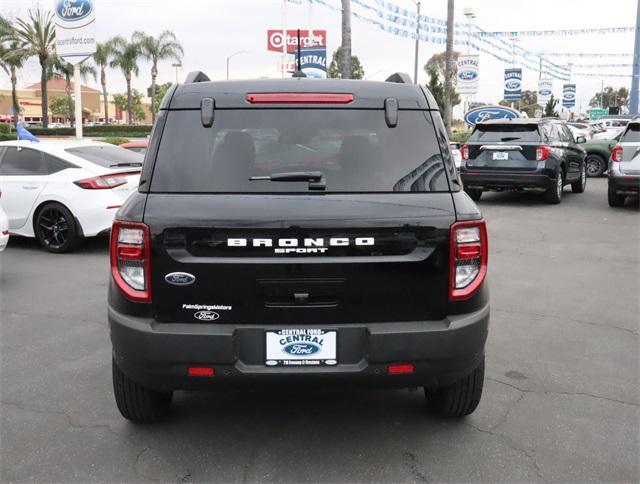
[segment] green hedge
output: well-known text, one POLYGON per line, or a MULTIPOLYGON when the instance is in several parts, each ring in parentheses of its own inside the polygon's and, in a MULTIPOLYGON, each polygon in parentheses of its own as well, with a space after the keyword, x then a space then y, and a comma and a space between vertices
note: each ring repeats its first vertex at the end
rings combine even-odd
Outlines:
POLYGON ((115 145, 118 145, 129 142, 129 139, 124 137, 118 136, 109 136, 111 137, 100 138, 99 141, 115 145))
POLYGON ((0 134, 9 134, 12 130, 12 128, 11 124, 7 123, 0 123, 0 134))
POLYGON ((11 133, 4 133, 0 132, 0 142, 3 141, 12 141, 17 139, 17 134, 15 133, 9 134, 11 133))
POLYGON ((466 143, 471 134, 471 131, 453 131, 450 137, 450 141, 453 142, 461 143, 462 144, 466 143))
MULTIPOLYGON (((83 128, 83 135, 88 136, 118 136, 143 137, 150 134, 152 125, 101 125, 99 126, 87 126, 83 128)), ((71 136, 75 135, 75 128, 27 128, 31 133, 37 136, 71 136)))

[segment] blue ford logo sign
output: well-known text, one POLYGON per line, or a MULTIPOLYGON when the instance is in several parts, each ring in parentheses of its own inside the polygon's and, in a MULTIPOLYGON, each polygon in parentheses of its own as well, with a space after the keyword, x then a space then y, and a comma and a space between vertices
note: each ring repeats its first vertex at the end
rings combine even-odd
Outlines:
POLYGON ((505 87, 507 90, 511 90, 516 91, 514 90, 519 90, 521 84, 519 80, 510 80, 505 82, 505 87))
POLYGON ((568 91, 564 93, 564 98, 567 100, 574 100, 575 98, 575 93, 568 91))
POLYGON ((475 108, 467 112, 464 117, 465 122, 472 127, 481 122, 492 119, 514 119, 520 117, 520 115, 518 111, 502 106, 483 106, 481 107, 475 108))
POLYGON ((56 7, 56 15, 61 19, 65 21, 73 22, 81 20, 90 15, 93 9, 92 1, 88 0, 58 0, 56 7))
POLYGON ((219 318, 219 314, 213 311, 199 311, 194 314, 195 318, 202 321, 214 321, 218 319, 219 318))
POLYGON ((313 343, 291 343, 281 348, 284 352, 291 355, 304 356, 312 355, 320 351, 321 347, 313 343))
POLYGON ((184 272, 175 272, 165 275, 165 281, 170 284, 174 285, 183 286, 192 284, 196 278, 191 274, 184 272))
POLYGON ((458 73, 458 75, 459 79, 464 80, 470 81, 476 79, 478 76, 478 72, 475 70, 463 70, 458 73))
POLYGON ((538 94, 543 97, 551 96, 552 92, 550 89, 544 88, 542 89, 540 89, 538 94))

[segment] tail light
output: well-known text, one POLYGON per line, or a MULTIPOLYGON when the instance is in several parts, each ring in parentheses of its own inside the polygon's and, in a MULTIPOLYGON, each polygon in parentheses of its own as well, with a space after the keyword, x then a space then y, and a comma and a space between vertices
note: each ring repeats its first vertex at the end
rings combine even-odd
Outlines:
POLYGON ((93 177, 74 181, 74 184, 84 189, 112 189, 127 183, 127 176, 133 173, 119 173, 117 174, 111 174, 93 177))
POLYGON ((544 161, 548 159, 550 152, 550 147, 548 146, 540 146, 536 148, 536 161, 544 161))
POLYGON ((478 290, 486 276, 488 257, 488 244, 485 220, 467 221, 454 223, 451 227, 450 238, 450 301, 469 299, 478 290))
POLYGON ((468 160, 469 158, 469 148, 466 144, 462 146, 460 151, 462 159, 464 160, 468 160))
POLYGON ((111 272, 115 283, 127 298, 135 302, 151 302, 150 244, 149 227, 143 223, 119 221, 115 220, 112 227, 110 247, 111 272))
POLYGON ((354 98, 353 94, 345 93, 247 93, 246 100, 252 104, 348 104, 353 102, 354 98))
POLYGON ((616 162, 621 162, 623 159, 623 147, 619 145, 615 146, 611 153, 611 161, 616 162))

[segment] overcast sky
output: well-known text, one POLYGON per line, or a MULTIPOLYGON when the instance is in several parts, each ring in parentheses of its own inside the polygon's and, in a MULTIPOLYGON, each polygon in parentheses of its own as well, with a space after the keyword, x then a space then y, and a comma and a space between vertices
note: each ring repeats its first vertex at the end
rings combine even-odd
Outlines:
MULTIPOLYGON (((154 35, 165 29, 173 30, 186 51, 179 77, 183 79, 189 70, 203 70, 213 79, 223 79, 225 75, 226 57, 238 51, 248 51, 234 57, 231 61, 231 78, 277 77, 279 55, 266 50, 266 30, 280 28, 282 24, 282 0, 96 0, 98 42, 115 35, 129 36, 135 30, 143 30, 154 35)), ((585 28, 633 26, 636 16, 637 0, 470 0, 456 0, 456 21, 464 22, 463 9, 468 6, 474 7, 477 17, 474 22, 483 29, 491 31, 585 28)), ((353 18, 352 23, 353 53, 359 56, 365 70, 365 76, 381 80, 396 70, 413 74, 413 41, 397 37, 353 18)), ((518 44, 531 52, 633 53, 633 33, 605 35, 586 35, 525 38, 518 44)), ((301 4, 289 3, 286 10, 288 28, 327 29, 328 52, 332 52, 341 41, 341 23, 339 14, 321 5, 310 6, 306 0, 295 0, 301 4)), ((502 97, 504 68, 509 66, 485 54, 480 55, 480 92, 474 99, 485 102, 498 102, 502 97)), ((630 78, 575 77, 571 80, 577 84, 577 108, 586 109, 589 100, 600 87, 604 78, 605 85, 630 86, 630 78)), ((55 0, 1 0, 0 7, 2 15, 13 17, 24 15, 29 7, 52 8, 55 0)), ((446 18, 446 0, 422 0, 422 13, 433 17, 446 18)), ((445 46, 422 42, 420 48, 420 83, 428 79, 422 67, 431 55, 442 50, 445 46)), ((39 81, 39 65, 32 59, 19 75, 20 87, 39 81)), ((592 58, 572 59, 577 64, 632 63, 632 57, 620 58, 592 58)), ((117 71, 108 72, 108 87, 110 92, 120 92, 125 90, 124 77, 117 71)), ((132 84, 143 91, 150 83, 150 66, 142 61, 140 75, 132 84)), ((175 80, 175 69, 166 61, 159 68, 159 82, 175 80)), ((523 89, 537 89, 537 72, 523 70, 523 89)), ((581 68, 581 70, 599 73, 630 73, 631 68, 581 68)), ((415 8, 412 0, 391 0, 397 4, 411 10, 415 8)), ((555 80, 553 85, 556 96, 560 95, 562 81, 555 80)), ((10 86, 7 75, 1 74, 0 86, 10 86)), ((341 0, 325 0, 338 7, 341 0)), ((565 58, 554 61, 564 63, 570 60, 565 58)), ((354 4, 353 10, 363 11, 354 4)), ((91 80, 88 85, 99 86, 91 80)))

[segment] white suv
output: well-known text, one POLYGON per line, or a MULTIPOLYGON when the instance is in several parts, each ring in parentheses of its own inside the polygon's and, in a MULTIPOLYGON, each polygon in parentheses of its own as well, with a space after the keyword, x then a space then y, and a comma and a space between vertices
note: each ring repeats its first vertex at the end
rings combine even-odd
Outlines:
POLYGON ((636 118, 628 124, 619 142, 612 151, 609 163, 608 188, 608 201, 610 206, 614 207, 623 206, 626 195, 637 195, 640 191, 640 118, 636 118))
POLYGON ((13 234, 36 238, 43 247, 51 252, 66 252, 72 250, 82 238, 109 232, 115 213, 131 193, 137 189, 143 157, 122 148, 101 142, 69 140, 49 140, 36 143, 24 141, 0 142, 0 189, 2 193, 2 204, 8 219, 9 231, 13 234))

